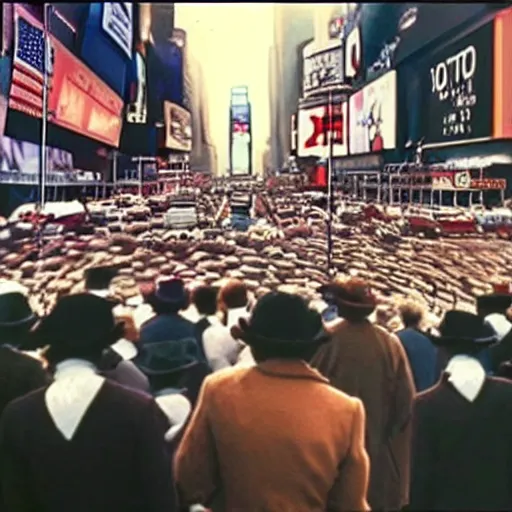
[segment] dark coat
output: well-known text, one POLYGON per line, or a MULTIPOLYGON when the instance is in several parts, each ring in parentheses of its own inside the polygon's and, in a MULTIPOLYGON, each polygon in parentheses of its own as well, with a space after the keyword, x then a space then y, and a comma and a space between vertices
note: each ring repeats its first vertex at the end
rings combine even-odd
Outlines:
POLYGON ((409 475, 409 458, 412 406, 415 392, 413 379, 405 351, 397 337, 384 329, 367 321, 356 323, 341 321, 330 328, 332 335, 330 342, 322 345, 313 358, 311 364, 327 377, 333 386, 349 395, 361 399, 365 407, 367 417, 366 430, 366 449, 370 458, 370 483, 368 493, 368 502, 373 510, 398 510, 408 503, 409 475))
POLYGON ((3 345, 0 349, 0 416, 8 403, 15 399, 23 396, 35 390, 45 386, 51 381, 50 375, 45 371, 40 362, 29 356, 3 345))
POLYGON ((171 458, 163 436, 170 425, 152 398, 106 380, 89 408, 71 441, 67 441, 56 428, 45 405, 45 389, 38 390, 8 405, 0 424, 0 480, 2 488, 3 512, 171 512, 177 510, 171 470, 171 458))
POLYGON ((498 378, 488 377, 474 402, 469 402, 457 392, 448 380, 448 375, 444 374, 436 386, 418 395, 415 402, 413 416, 413 435, 411 465, 410 510, 512 510, 512 470, 510 463, 512 459, 512 383, 498 378))
POLYGON ((195 327, 196 338, 198 342, 200 350, 205 361, 206 361, 206 355, 203 342, 203 335, 206 329, 212 325, 210 321, 205 317, 196 322, 195 327))

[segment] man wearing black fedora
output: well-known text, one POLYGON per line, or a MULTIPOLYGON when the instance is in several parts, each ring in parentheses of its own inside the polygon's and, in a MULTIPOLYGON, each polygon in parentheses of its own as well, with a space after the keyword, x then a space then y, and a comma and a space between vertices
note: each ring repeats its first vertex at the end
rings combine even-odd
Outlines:
POLYGON ((321 290, 327 303, 335 306, 342 320, 329 326, 332 335, 331 340, 320 348, 310 363, 330 380, 333 387, 362 400, 367 414, 366 445, 371 465, 368 500, 372 510, 398 510, 408 503, 409 475, 409 459, 412 407, 415 390, 412 375, 406 353, 398 338, 380 326, 372 324, 368 319, 377 306, 377 301, 366 281, 356 278, 345 280, 337 279, 321 290))
POLYGON ((495 342, 496 332, 478 316, 463 311, 448 311, 439 328, 440 336, 432 338, 433 342, 442 347, 450 354, 450 359, 443 375, 436 385, 418 395, 414 404, 411 468, 410 510, 512 510, 512 476, 510 462, 512 458, 512 383, 500 378, 489 377, 476 356, 483 348, 495 342))
POLYGON ((30 329, 36 323, 37 319, 29 304, 25 289, 15 282, 1 282, 0 288, 0 416, 9 402, 30 392, 47 385, 50 381, 50 377, 43 367, 41 362, 19 350, 25 348, 30 329))
POLYGON ((34 331, 34 346, 49 346, 46 356, 54 374, 54 383, 8 404, 0 423, 0 480, 3 511, 10 512, 36 511, 69 512, 113 511, 134 512, 168 512, 176 509, 169 454, 164 438, 170 424, 153 399, 147 395, 125 388, 99 375, 96 365, 101 358, 104 350, 122 336, 122 326, 116 325, 110 301, 88 294, 79 294, 61 298, 50 314, 41 321, 34 331))
POLYGON ((294 512, 368 510, 366 499, 369 469, 368 458, 364 448, 365 414, 361 401, 332 388, 327 380, 305 362, 328 339, 319 314, 309 309, 300 297, 274 291, 261 298, 256 305, 249 320, 242 319, 232 329, 232 335, 250 345, 257 365, 250 368, 229 368, 214 373, 205 380, 198 403, 175 457, 175 471, 178 489, 185 505, 200 503, 216 510, 242 511, 247 510, 290 511, 294 512))

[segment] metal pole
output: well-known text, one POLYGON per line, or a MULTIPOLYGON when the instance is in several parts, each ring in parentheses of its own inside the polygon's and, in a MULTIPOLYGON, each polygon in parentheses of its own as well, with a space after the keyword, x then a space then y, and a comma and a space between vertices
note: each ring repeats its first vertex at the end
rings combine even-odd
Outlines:
POLYGON ((48 105, 49 65, 51 56, 49 55, 50 43, 48 35, 49 33, 49 10, 52 4, 44 3, 43 30, 44 52, 43 92, 42 121, 41 142, 39 168, 39 198, 38 205, 41 212, 44 208, 46 197, 46 184, 47 162, 47 133, 48 111, 48 105))
POLYGON ((117 168, 118 164, 117 159, 117 152, 115 149, 113 152, 113 166, 112 170, 113 174, 112 181, 113 186, 112 195, 116 195, 117 181, 117 168))
POLYGON ((332 95, 332 91, 329 91, 328 105, 329 127, 329 151, 327 164, 328 178, 328 196, 327 201, 328 211, 327 234, 327 270, 330 275, 332 268, 332 251, 333 247, 332 234, 333 212, 333 188, 332 177, 333 171, 332 167, 333 151, 333 111, 332 104, 333 100, 332 95))
POLYGON ((138 189, 138 195, 141 196, 142 196, 143 186, 143 182, 142 163, 142 157, 139 156, 138 167, 138 178, 139 184, 138 189))

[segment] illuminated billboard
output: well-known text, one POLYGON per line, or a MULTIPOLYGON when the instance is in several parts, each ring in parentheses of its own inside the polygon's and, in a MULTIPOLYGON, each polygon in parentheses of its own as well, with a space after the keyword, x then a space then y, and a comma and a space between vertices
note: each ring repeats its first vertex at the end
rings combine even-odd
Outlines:
POLYGON ((243 105, 232 105, 230 111, 230 147, 231 175, 246 175, 251 174, 251 138, 250 115, 250 103, 243 105))

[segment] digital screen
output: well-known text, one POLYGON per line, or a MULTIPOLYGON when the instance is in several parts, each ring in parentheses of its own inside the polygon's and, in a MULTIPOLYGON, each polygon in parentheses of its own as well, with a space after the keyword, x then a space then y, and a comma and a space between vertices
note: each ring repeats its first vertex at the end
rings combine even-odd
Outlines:
POLYGON ((492 129, 493 52, 493 24, 489 23, 432 56, 422 72, 424 87, 424 113, 425 125, 423 130, 426 143, 437 143, 462 141, 491 136, 492 129))
POLYGON ((231 163, 233 175, 242 175, 249 174, 250 170, 250 135, 247 130, 244 132, 236 132, 232 133, 231 163))

